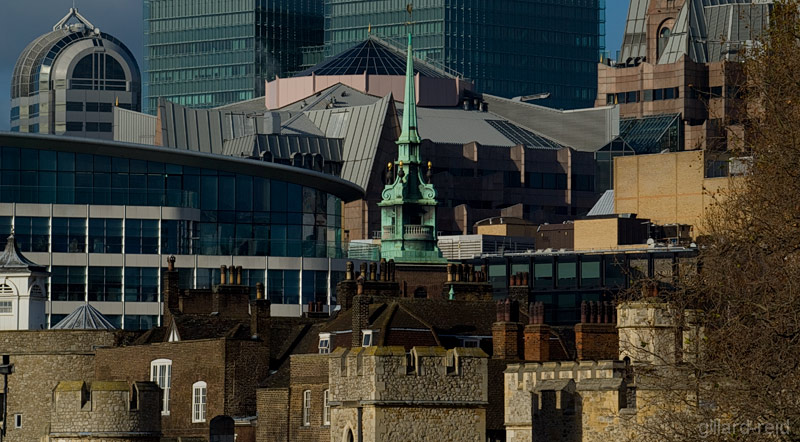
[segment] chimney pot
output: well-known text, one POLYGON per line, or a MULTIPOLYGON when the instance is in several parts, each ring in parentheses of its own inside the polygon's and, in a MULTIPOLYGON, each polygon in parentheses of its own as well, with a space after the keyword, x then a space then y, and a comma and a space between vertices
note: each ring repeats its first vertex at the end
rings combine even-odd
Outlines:
POLYGON ((258 300, 262 300, 265 299, 264 287, 264 283, 259 282, 257 283, 256 284, 256 290, 257 294, 256 296, 258 300))
POLYGON ((220 285, 224 285, 226 284, 227 274, 227 266, 225 265, 221 265, 220 268, 220 285))

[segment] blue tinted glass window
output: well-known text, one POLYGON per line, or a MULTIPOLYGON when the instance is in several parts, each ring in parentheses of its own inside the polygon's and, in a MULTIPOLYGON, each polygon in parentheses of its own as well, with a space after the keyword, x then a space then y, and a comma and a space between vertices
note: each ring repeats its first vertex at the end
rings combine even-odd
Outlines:
MULTIPOLYGON (((154 302, 158 301, 158 268, 125 267, 125 302, 154 302)), ((187 286, 181 286, 181 288, 190 288, 187 286)))
POLYGON ((51 292, 51 299, 58 301, 84 301, 86 285, 85 283, 86 271, 86 267, 56 266, 51 267, 51 282, 50 286, 51 292))
POLYGON ((122 253, 122 219, 93 219, 89 219, 89 251, 92 253, 122 253))
POLYGON ((102 301, 113 302, 122 300, 122 267, 89 267, 88 272, 88 293, 90 301, 102 301))
POLYGON ((86 223, 84 218, 53 218, 52 223, 52 252, 75 253, 81 253, 85 252, 86 242, 86 223))

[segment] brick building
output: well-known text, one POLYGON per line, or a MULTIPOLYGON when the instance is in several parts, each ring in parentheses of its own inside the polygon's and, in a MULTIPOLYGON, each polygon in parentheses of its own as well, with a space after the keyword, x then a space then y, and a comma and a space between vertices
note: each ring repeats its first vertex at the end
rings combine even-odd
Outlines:
POLYGON ((165 326, 149 330, 130 345, 117 348, 99 349, 95 365, 95 377, 100 380, 132 382, 146 380, 156 382, 163 390, 160 416, 164 438, 194 438, 205 440, 214 429, 211 421, 233 421, 237 439, 251 440, 254 435, 256 404, 255 387, 270 369, 271 343, 282 340, 281 327, 272 327, 269 302, 264 299, 263 285, 259 285, 257 299, 250 302, 249 287, 241 284, 241 268, 221 269, 222 279, 212 290, 179 290, 177 273, 172 257, 164 274, 165 326))

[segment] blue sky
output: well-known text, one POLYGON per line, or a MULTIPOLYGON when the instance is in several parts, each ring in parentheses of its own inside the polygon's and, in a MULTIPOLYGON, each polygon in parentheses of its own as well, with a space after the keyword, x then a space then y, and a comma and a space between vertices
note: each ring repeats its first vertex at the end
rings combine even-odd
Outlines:
MULTIPOLYGON (((72 5, 72 0, 4 0, 3 11, 5 18, 3 42, 0 46, 0 130, 9 130, 10 94, 10 82, 15 62, 20 53, 30 41, 51 30, 53 25, 61 19, 72 5)), ((142 45, 142 0, 74 0, 81 13, 96 26, 122 40, 134 54, 141 63, 142 45)), ((607 51, 614 55, 621 45, 622 33, 628 2, 624 0, 607 0, 606 45, 607 51)))

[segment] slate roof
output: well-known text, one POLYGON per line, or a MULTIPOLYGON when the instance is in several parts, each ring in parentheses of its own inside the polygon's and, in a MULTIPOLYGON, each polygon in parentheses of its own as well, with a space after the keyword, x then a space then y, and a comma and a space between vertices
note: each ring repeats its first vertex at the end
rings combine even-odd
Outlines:
POLYGON ((0 257, 0 273, 5 273, 25 271, 34 272, 41 272, 46 273, 46 266, 41 266, 27 259, 20 251, 13 234, 11 234, 7 240, 6 246, 0 257))
POLYGON ((80 306, 73 312, 51 327, 51 329, 69 329, 92 330, 116 330, 115 326, 96 309, 87 303, 80 306))
MULTIPOLYGON (((222 318, 216 315, 179 314, 172 317, 181 341, 207 339, 216 339, 223 338, 247 340, 251 339, 249 323, 238 319, 222 318)), ((168 337, 171 324, 154 328, 143 335, 134 343, 137 345, 141 345, 165 341, 168 337)))
MULTIPOLYGON (((366 73, 370 75, 381 75, 406 76, 406 57, 405 52, 398 49, 374 36, 370 36, 367 40, 352 47, 310 68, 295 74, 295 77, 302 77, 314 75, 321 76, 362 75, 366 73)), ((415 58, 414 63, 414 73, 431 78, 451 78, 453 77, 432 66, 415 58)))

